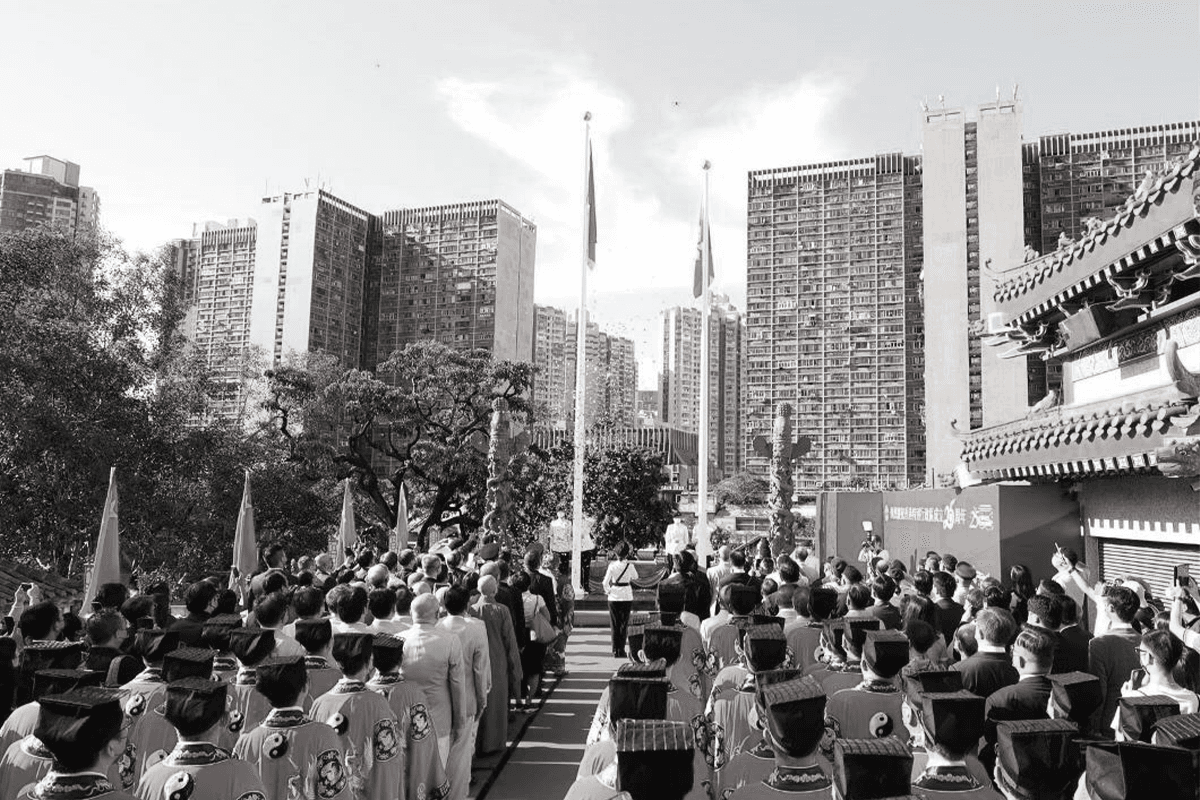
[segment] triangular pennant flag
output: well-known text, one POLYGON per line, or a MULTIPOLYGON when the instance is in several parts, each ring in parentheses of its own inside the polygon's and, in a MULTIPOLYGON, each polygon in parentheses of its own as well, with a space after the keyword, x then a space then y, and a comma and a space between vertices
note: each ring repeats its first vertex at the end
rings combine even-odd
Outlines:
POLYGON ((694 297, 699 298, 703 293, 706 286, 711 284, 714 278, 714 271, 712 258, 711 237, 707 216, 702 210, 700 220, 700 234, 697 246, 697 251, 694 269, 694 297), (707 272, 707 280, 704 279, 707 272))
POLYGON ((118 491, 116 481, 116 467, 111 467, 110 472, 110 480, 100 525, 100 530, 91 570, 88 579, 83 600, 82 608, 90 614, 91 603, 97 595, 101 585, 105 583, 120 582, 119 513, 118 491))
MULTIPOLYGON (((238 576, 236 580, 237 585, 244 586, 257 567, 258 559, 253 501, 252 500, 250 474, 248 469, 245 474, 243 495, 236 525, 233 547, 233 565, 237 570, 238 576)), ((235 581, 231 577, 231 589, 235 581)))
POLYGON ((405 488, 403 484, 401 484, 397 500, 396 522, 393 533, 393 540, 391 548, 394 552, 398 552, 408 547, 409 532, 408 525, 408 513, 405 488))
POLYGON ((596 245, 598 240, 594 175, 590 137, 587 142, 587 156, 588 162, 587 185, 588 238, 587 261, 589 269, 594 269, 596 260, 596 245))
POLYGON ((340 523, 337 538, 337 551, 334 558, 339 559, 346 557, 347 548, 352 550, 357 546, 358 540, 356 531, 351 484, 351 478, 347 478, 345 484, 342 510, 340 523))

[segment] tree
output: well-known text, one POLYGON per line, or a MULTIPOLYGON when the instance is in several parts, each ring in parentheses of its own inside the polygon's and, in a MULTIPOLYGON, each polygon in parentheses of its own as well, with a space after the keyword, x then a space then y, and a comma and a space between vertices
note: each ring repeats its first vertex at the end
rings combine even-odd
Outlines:
POLYGON ((717 511, 728 505, 746 506, 766 503, 770 485, 766 479, 748 472, 741 472, 719 482, 714 488, 713 493, 717 511))
POLYGON ((61 232, 42 229, 0 236, 0 527, 0 557, 37 564, 64 575, 80 575, 97 534, 110 466, 116 466, 121 497, 122 552, 142 572, 164 567, 189 575, 227 569, 244 469, 254 470, 260 538, 301 539, 336 520, 336 505, 329 511, 321 483, 286 463, 274 438, 212 421, 207 411, 218 388, 203 354, 196 352, 178 332, 183 313, 170 262, 160 253, 128 253, 110 238, 72 237, 61 232))
POLYGON ((416 535, 419 548, 425 548, 432 525, 479 527, 484 516, 487 475, 486 455, 493 400, 504 399, 517 419, 528 418, 533 365, 493 359, 488 350, 459 351, 429 340, 411 344, 393 354, 374 371, 348 370, 338 373, 295 364, 268 372, 268 406, 275 428, 287 444, 290 461, 329 462, 338 477, 353 476, 356 486, 370 499, 377 521, 389 527, 395 524, 396 492, 402 482, 408 487, 413 507, 427 510, 416 535), (389 475, 381 481, 377 469, 389 475))

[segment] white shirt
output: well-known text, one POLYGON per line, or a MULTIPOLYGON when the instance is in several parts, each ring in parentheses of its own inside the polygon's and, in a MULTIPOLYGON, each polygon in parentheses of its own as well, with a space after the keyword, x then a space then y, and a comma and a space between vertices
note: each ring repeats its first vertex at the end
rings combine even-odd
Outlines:
POLYGON ((602 584, 609 601, 633 601, 633 594, 631 580, 637 576, 636 568, 630 561, 618 560, 609 564, 605 575, 602 584), (625 585, 617 585, 618 581, 625 585))

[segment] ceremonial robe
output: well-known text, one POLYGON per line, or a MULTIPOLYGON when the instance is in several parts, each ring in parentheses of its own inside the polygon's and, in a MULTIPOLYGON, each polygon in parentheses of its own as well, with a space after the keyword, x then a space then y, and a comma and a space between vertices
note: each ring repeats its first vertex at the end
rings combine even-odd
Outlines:
POLYGON ((733 617, 728 623, 712 630, 709 640, 710 658, 714 658, 718 669, 723 669, 738 662, 740 658, 738 651, 738 628, 734 621, 733 617))
POLYGON ((309 654, 305 659, 307 679, 307 685, 303 704, 306 710, 310 709, 313 701, 333 688, 342 676, 340 669, 329 664, 326 658, 309 654))
POLYGON ((987 779, 982 781, 965 765, 926 768, 912 783, 912 794, 927 799, 943 798, 959 800, 1003 800, 1003 796, 994 790, 987 779))
POLYGON ((37 722, 40 706, 35 700, 17 707, 0 726, 0 751, 5 752, 14 744, 33 734, 37 722))
POLYGON ((265 787, 266 800, 291 800, 295 798, 319 798, 323 800, 348 800, 351 796, 337 733, 325 723, 312 721, 298 708, 273 709, 258 727, 239 738, 233 752, 234 756, 245 761, 256 769, 265 787))
POLYGON ((448 753, 451 736, 468 721, 462 646, 457 637, 430 624, 418 623, 400 636, 404 641, 402 672, 405 678, 424 691, 429 700, 429 709, 433 719, 444 761, 448 753))
POLYGON ((489 651, 489 661, 492 677, 487 703, 479 723, 476 746, 477 754, 489 754, 503 750, 507 745, 508 709, 509 699, 519 697, 522 672, 519 647, 508 608, 498 603, 481 599, 473 608, 486 627, 489 651))
POLYGON ((343 678, 333 689, 315 700, 311 712, 312 718, 330 725, 338 732, 343 761, 354 800, 404 800, 404 766, 395 718, 388 702, 378 693, 370 691, 362 681, 343 678))
POLYGON ((563 800, 633 800, 629 794, 617 788, 618 780, 617 768, 614 764, 598 774, 578 778, 569 789, 563 800))
POLYGON ((715 781, 720 784, 720 772, 739 751, 743 744, 754 732, 750 726, 749 715, 754 705, 754 686, 752 674, 743 667, 734 665, 721 670, 716 677, 706 710, 709 726, 707 740, 699 743, 700 749, 704 750, 715 781))
POLYGON ((798 668, 803 669, 813 666, 819 662, 818 651, 820 647, 823 625, 805 620, 798 620, 793 624, 785 624, 784 633, 789 647, 794 654, 798 668))
POLYGON ((827 696, 832 697, 836 692, 858 686, 864 680, 860 661, 849 661, 830 665, 826 674, 818 677, 818 681, 827 696))
POLYGON ((95 772, 77 773, 63 773, 51 772, 31 787, 26 787, 16 796, 17 800, 135 800, 134 796, 116 788, 105 776, 95 772))
POLYGON ((790 768, 776 767, 763 779, 755 783, 749 783, 733 791, 729 796, 733 800, 762 800, 766 798, 788 798, 796 800, 829 800, 834 797, 832 780, 829 774, 818 765, 804 768, 790 768))
POLYGON ((368 689, 381 695, 387 700, 396 719, 396 727, 403 753, 407 799, 424 798, 428 800, 440 800, 448 795, 450 787, 437 745, 437 733, 428 708, 428 700, 424 692, 413 684, 396 675, 377 676, 367 683, 368 689))
POLYGON ((231 756, 229 752, 212 744, 203 742, 179 742, 163 760, 147 769, 138 786, 137 797, 141 800, 161 800, 175 796, 185 797, 189 800, 266 800, 264 787, 253 766, 231 756))
POLYGON ((826 711, 827 727, 831 728, 834 737, 849 739, 867 739, 882 738, 903 732, 902 703, 903 693, 890 681, 864 681, 856 687, 839 691, 828 700, 826 711))
POLYGON ((51 770, 53 756, 35 736, 28 736, 10 745, 0 762, 0 798, 15 798, 22 790, 30 789, 51 770))
POLYGON ((234 683, 229 686, 229 693, 233 700, 233 710, 240 714, 241 724, 241 733, 245 734, 257 727, 271 710, 270 702, 256 688, 256 672, 254 668, 244 668, 239 671, 234 683))

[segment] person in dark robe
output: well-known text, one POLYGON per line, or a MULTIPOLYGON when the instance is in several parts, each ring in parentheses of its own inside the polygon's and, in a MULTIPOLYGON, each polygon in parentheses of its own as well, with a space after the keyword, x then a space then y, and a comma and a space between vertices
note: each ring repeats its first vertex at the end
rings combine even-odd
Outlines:
POLYGON ((492 679, 486 707, 480 720, 476 744, 476 754, 485 755, 501 751, 507 746, 509 700, 520 697, 522 671, 519 645, 509 609, 497 601, 498 582, 494 576, 488 575, 480 578, 478 585, 480 599, 473 607, 476 614, 486 624, 492 679))

